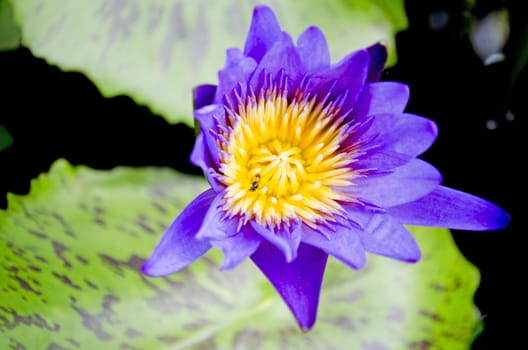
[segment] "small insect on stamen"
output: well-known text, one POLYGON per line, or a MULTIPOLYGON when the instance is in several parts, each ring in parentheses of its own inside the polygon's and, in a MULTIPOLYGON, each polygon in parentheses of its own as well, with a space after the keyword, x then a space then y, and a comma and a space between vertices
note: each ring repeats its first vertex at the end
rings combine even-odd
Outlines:
POLYGON ((253 177, 251 185, 249 189, 249 191, 253 192, 257 190, 259 186, 260 176, 260 174, 257 174, 253 177))

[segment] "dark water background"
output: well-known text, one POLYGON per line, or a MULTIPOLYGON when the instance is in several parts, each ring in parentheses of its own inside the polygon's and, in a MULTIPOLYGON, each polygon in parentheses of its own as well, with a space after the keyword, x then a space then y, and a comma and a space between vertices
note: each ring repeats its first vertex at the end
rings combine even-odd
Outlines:
MULTIPOLYGON (((522 327, 526 313, 526 293, 524 287, 527 250, 523 244, 526 233, 521 201, 526 190, 525 178, 522 167, 527 160, 526 151, 528 107, 528 68, 512 81, 511 72, 520 49, 528 45, 527 14, 521 10, 521 1, 477 1, 472 11, 468 11, 465 1, 427 1, 416 0, 405 3, 410 24, 408 30, 397 35, 398 64, 385 72, 383 79, 405 82, 411 87, 411 98, 407 111, 436 120, 440 130, 437 143, 422 157, 435 165, 444 174, 444 184, 491 200, 508 211, 513 218, 512 225, 502 231, 486 232, 452 231, 455 239, 464 255, 481 270, 481 283, 474 300, 484 316, 485 330, 475 343, 473 349, 517 349, 527 342, 522 327), (506 6, 510 11, 511 36, 504 50, 506 60, 486 67, 474 52, 467 35, 468 22, 471 17, 478 18, 490 11, 506 6), (430 24, 431 14, 440 12, 448 15, 448 21, 442 29, 432 30, 430 24)), ((32 56, 26 48, 0 54, 0 75, 3 91, 0 95, 1 113, 0 118, 14 138, 14 145, 0 153, 0 208, 6 208, 5 192, 28 193, 30 179, 47 170, 56 158, 65 158, 74 165, 82 164, 106 170, 119 165, 140 166, 156 165, 172 167, 180 171, 199 174, 187 161, 194 141, 193 131, 185 125, 169 125, 144 107, 137 106, 129 97, 103 98, 91 82, 81 74, 63 72, 32 56)))

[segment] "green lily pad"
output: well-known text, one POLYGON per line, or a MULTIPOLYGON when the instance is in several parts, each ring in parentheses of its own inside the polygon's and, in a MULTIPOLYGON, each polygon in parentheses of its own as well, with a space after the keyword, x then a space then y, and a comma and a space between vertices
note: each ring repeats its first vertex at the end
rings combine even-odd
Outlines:
POLYGON ((41 57, 67 71, 80 71, 87 75, 106 97, 123 94, 130 95, 137 103, 146 105, 172 123, 183 122, 192 125, 192 110, 191 91, 194 86, 205 83, 216 83, 216 72, 224 65, 226 47, 242 47, 246 36, 254 4, 268 3, 274 8, 284 29, 296 37, 309 25, 319 25, 326 34, 335 60, 356 49, 381 41, 387 44, 390 52, 389 65, 396 61, 394 33, 407 27, 407 21, 402 0, 373 2, 368 0, 328 1, 311 0, 281 1, 247 1, 225 0, 205 1, 153 0, 149 1, 131 0, 97 0, 85 1, 55 0, 16 0, 13 4, 17 21, 22 31, 23 45, 29 47, 35 56, 41 57))
POLYGON ((17 48, 20 44, 20 31, 13 19, 12 7, 9 0, 0 0, 0 51, 9 50, 17 48))
POLYGON ((141 274, 139 268, 175 216, 192 198, 208 187, 204 180, 163 168, 117 168, 111 171, 98 171, 83 167, 74 168, 63 160, 58 160, 48 173, 33 181, 30 193, 26 196, 8 195, 9 209, 0 212, 0 349, 345 349, 467 349, 480 329, 479 313, 471 300, 480 280, 478 270, 463 258, 446 229, 412 228, 423 250, 423 260, 413 266, 376 256, 369 256, 367 268, 355 272, 330 258, 324 281, 317 323, 311 332, 302 333, 282 300, 249 260, 233 270, 223 272, 218 269, 222 254, 212 251, 182 272, 163 278, 150 278, 141 274))

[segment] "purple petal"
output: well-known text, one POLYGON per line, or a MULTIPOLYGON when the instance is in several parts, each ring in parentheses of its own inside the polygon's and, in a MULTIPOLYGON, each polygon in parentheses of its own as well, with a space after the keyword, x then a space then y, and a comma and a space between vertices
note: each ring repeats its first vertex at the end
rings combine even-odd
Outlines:
POLYGON ((319 249, 302 243, 299 248, 299 253, 296 259, 289 263, 286 262, 283 255, 275 246, 263 241, 258 249, 251 257, 254 262, 266 276, 284 300, 294 315, 300 328, 306 331, 311 329, 315 323, 320 291, 328 254, 319 249))
POLYGON ((239 218, 230 218, 226 217, 226 214, 222 207, 223 196, 221 192, 212 201, 203 220, 203 222, 200 228, 196 234, 196 239, 204 239, 221 240, 227 237, 235 235, 238 232, 239 218))
POLYGON ((431 120, 418 116, 410 114, 379 114, 374 117, 370 128, 360 137, 360 141, 367 139, 371 142, 381 145, 392 151, 414 157, 421 154, 431 146, 436 138, 438 131, 436 124, 431 120))
POLYGON ((255 231, 267 241, 272 244, 281 251, 282 251, 287 262, 291 262, 297 257, 298 249, 301 239, 301 223, 294 223, 290 226, 286 226, 280 229, 273 231, 252 221, 251 220, 251 225, 255 231))
POLYGON ((300 35, 297 41, 297 50, 306 72, 311 73, 317 72, 317 71, 328 68, 330 64, 330 55, 325 37, 319 28, 311 26, 300 35))
POLYGON ((219 104, 211 104, 194 111, 194 116, 196 120, 199 123, 201 131, 201 138, 197 139, 191 157, 191 162, 196 165, 202 168, 204 172, 210 167, 219 168, 218 148, 215 134, 218 121, 225 117, 225 110, 223 105, 219 104))
POLYGON ((336 231, 328 233, 328 238, 319 232, 305 225, 303 226, 302 235, 302 242, 313 246, 319 248, 328 254, 333 256, 354 269, 359 269, 363 267, 366 261, 365 254, 365 250, 356 232, 358 230, 345 223, 334 223, 333 229, 336 231))
POLYGON ((213 160, 210 155, 206 143, 203 131, 197 136, 190 158, 191 163, 201 168, 203 171, 208 181, 212 187, 217 193, 222 191, 225 186, 217 180, 217 173, 213 169, 213 167, 216 167, 213 160))
POLYGON ((470 194, 449 188, 440 186, 436 190, 424 197, 413 202, 390 208, 387 211, 401 222, 407 224, 476 231, 487 230, 494 230, 502 228, 508 225, 510 221, 509 215, 499 207, 483 199, 470 194))
POLYGON ((222 192, 225 189, 225 185, 219 181, 219 176, 217 172, 217 171, 212 168, 208 168, 205 173, 205 175, 209 183, 215 192, 218 193, 222 192))
POLYGON ((282 33, 278 22, 273 12, 269 7, 260 5, 262 6, 256 6, 254 10, 251 24, 249 30, 244 49, 244 55, 254 58, 258 63, 264 55, 279 38, 282 33))
POLYGON ((368 116, 383 113, 400 113, 404 111, 409 98, 409 89, 407 85, 394 82, 379 82, 377 83, 369 83, 365 84, 364 88, 352 113, 356 121, 357 120, 361 120, 363 116, 368 116))
POLYGON ((359 209, 348 212, 352 219, 363 227, 363 230, 358 230, 358 234, 366 251, 376 254, 385 256, 406 262, 417 262, 421 256, 420 250, 411 233, 399 222, 389 215, 377 212, 375 213, 359 209))
POLYGON ((286 33, 282 33, 274 44, 266 53, 262 58, 254 72, 250 84, 256 92, 259 84, 262 78, 262 73, 270 73, 273 78, 278 77, 279 73, 283 73, 293 81, 297 81, 303 73, 303 68, 301 60, 290 36, 286 33))
POLYGON ((223 263, 221 269, 225 270, 234 268, 235 267, 248 257, 254 253, 262 241, 262 237, 253 231, 248 225, 238 233, 233 236, 225 238, 221 240, 212 240, 211 245, 216 248, 222 250, 224 257, 223 263))
POLYGON ((203 132, 199 133, 195 141, 193 149, 191 153, 190 158, 191 163, 201 168, 204 172, 207 172, 209 168, 215 166, 214 161, 211 157, 210 153, 209 153, 207 144, 206 139, 203 132))
POLYGON ((382 176, 369 176, 362 178, 358 178, 350 189, 351 193, 360 198, 364 199, 381 207, 389 207, 412 201, 422 197, 431 192, 440 185, 442 178, 438 170, 431 165, 419 159, 414 159, 404 165, 396 168, 392 173, 382 176))
POLYGON ((331 91, 337 96, 343 93, 347 92, 347 99, 341 108, 345 111, 354 106, 363 88, 367 76, 369 65, 369 56, 366 50, 360 50, 349 55, 336 64, 327 69, 318 72, 310 77, 306 87, 306 92, 316 94, 322 91, 331 91))
POLYGON ((374 145, 370 148, 371 145, 366 144, 364 148, 367 148, 362 155, 358 157, 356 162, 353 165, 355 169, 362 170, 369 170, 369 172, 380 173, 378 172, 386 173, 398 167, 402 166, 415 158, 407 155, 395 152, 385 147, 374 145))
POLYGON ((239 49, 227 49, 226 56, 227 56, 225 65, 223 69, 219 71, 218 75, 219 79, 219 85, 216 94, 216 101, 221 101, 223 96, 233 90, 239 83, 246 82, 255 69, 257 65, 256 61, 250 57, 245 57, 239 49))
POLYGON ((194 109, 198 109, 202 107, 213 103, 214 98, 217 86, 213 85, 205 84, 207 85, 200 85, 193 89, 193 105, 194 109))
POLYGON ((380 80, 381 75, 383 72, 388 55, 386 47, 382 43, 377 43, 367 48, 370 58, 370 65, 368 74, 367 78, 367 82, 375 82, 380 80))
POLYGON ((207 241, 197 240, 194 236, 201 226, 206 212, 216 194, 213 190, 207 190, 194 199, 178 216, 168 229, 159 242, 151 256, 146 260, 142 267, 143 273, 152 276, 162 276, 176 272, 185 267, 200 257, 212 247, 207 241))

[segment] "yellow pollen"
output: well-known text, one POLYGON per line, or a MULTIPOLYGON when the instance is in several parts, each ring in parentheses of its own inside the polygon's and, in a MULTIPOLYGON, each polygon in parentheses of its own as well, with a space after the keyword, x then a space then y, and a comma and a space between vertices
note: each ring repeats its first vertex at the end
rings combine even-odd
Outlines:
POLYGON ((228 116, 229 132, 221 134, 227 142, 219 142, 219 147, 225 155, 221 157, 221 181, 227 186, 222 207, 230 217, 238 216, 246 220, 254 220, 261 225, 271 228, 299 220, 312 227, 316 227, 318 223, 336 220, 336 214, 340 214, 343 210, 340 203, 353 198, 340 189, 351 185, 356 174, 350 166, 354 161, 357 145, 342 146, 349 136, 344 131, 347 126, 335 116, 339 114, 339 110, 334 106, 328 108, 316 99, 302 100, 299 93, 292 98, 288 99, 285 92, 276 88, 254 97, 250 97, 228 116))

